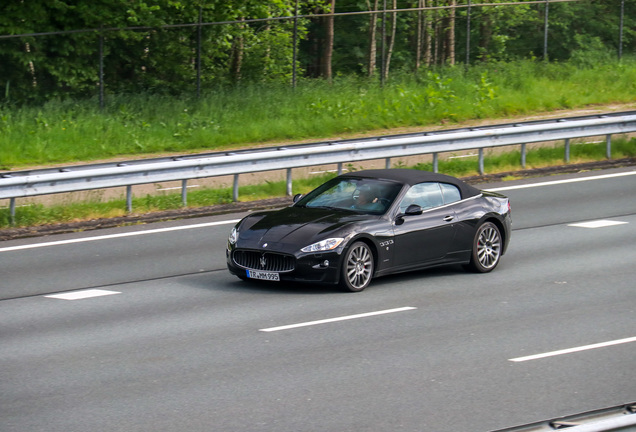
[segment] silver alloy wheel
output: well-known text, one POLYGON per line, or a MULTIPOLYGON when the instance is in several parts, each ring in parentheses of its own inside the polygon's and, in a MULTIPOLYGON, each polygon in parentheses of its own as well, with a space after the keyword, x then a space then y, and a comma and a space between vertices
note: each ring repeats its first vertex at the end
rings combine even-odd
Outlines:
POLYGON ((499 231, 495 225, 491 223, 487 223, 481 226, 478 235, 476 248, 477 256, 480 266, 483 267, 483 271, 488 271, 493 269, 497 264, 500 258, 502 242, 499 231))
POLYGON ((347 289, 354 292, 361 291, 367 287, 371 280, 373 274, 374 266, 373 256, 368 246, 362 242, 355 242, 347 253, 344 265, 344 284, 347 289))

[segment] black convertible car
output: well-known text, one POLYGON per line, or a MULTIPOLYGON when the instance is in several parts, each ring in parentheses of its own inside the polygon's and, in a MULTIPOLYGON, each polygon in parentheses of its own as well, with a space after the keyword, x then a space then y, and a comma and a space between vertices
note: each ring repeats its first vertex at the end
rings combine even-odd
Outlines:
POLYGON ((327 284, 340 284, 344 289, 355 292, 364 290, 374 277, 447 264, 463 264, 471 270, 482 273, 494 270, 506 250, 511 235, 511 217, 509 199, 502 195, 479 190, 453 177, 429 172, 407 169, 386 169, 353 172, 335 177, 304 196, 297 195, 292 206, 280 210, 257 212, 242 219, 232 230, 227 243, 227 265, 230 272, 243 280, 292 281, 327 284))

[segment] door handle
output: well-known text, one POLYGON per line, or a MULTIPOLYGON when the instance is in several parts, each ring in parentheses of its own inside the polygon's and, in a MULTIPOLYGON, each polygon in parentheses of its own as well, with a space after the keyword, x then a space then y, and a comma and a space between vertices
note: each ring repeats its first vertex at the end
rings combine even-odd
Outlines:
POLYGON ((453 220, 454 218, 454 216, 450 215, 447 216, 442 219, 447 222, 449 222, 453 220))

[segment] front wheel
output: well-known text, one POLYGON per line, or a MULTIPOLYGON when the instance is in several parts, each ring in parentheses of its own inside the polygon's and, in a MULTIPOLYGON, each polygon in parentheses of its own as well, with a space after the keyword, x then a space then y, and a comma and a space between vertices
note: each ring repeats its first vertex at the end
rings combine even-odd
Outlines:
POLYGON ((342 287, 348 291, 353 292, 358 292, 363 290, 370 284, 374 270, 374 262, 373 255, 368 245, 363 242, 355 242, 347 251, 343 262, 341 282, 342 287))
POLYGON ((500 260, 502 248, 502 239, 499 228, 491 222, 487 222, 478 227, 473 243, 471 260, 467 267, 471 270, 480 273, 484 273, 492 271, 498 264, 500 260))

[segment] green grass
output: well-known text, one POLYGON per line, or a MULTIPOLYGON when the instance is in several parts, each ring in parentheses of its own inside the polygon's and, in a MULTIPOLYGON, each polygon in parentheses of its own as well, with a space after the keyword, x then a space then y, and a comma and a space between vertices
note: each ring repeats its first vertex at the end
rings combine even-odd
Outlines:
POLYGON ((379 134, 397 127, 427 127, 484 118, 494 119, 560 109, 570 109, 594 104, 631 103, 636 101, 636 59, 625 59, 619 63, 600 63, 594 67, 580 68, 573 64, 523 61, 474 66, 467 70, 462 67, 451 67, 414 75, 397 73, 385 86, 357 77, 340 77, 331 84, 318 80, 300 82, 295 91, 288 86, 247 85, 239 88, 218 89, 197 99, 149 95, 107 96, 105 108, 101 111, 96 100, 72 101, 53 100, 40 107, 17 107, 0 104, 0 169, 8 170, 36 166, 85 162, 114 158, 134 158, 147 155, 188 153, 220 150, 290 140, 318 140, 345 134, 379 134))
MULTIPOLYGON (((101 194, 97 193, 88 202, 69 202, 58 205, 48 206, 37 204, 17 208, 14 227, 23 227, 122 216, 126 215, 126 202, 124 198, 102 202, 99 198, 101 194)), ((164 193, 157 195, 150 195, 133 198, 133 208, 136 214, 140 214, 182 208, 181 193, 164 193)), ((232 188, 205 189, 188 192, 188 207, 195 208, 228 203, 232 202, 232 188)), ((247 201, 286 196, 286 181, 268 182, 258 185, 247 185, 239 188, 240 201, 247 201)), ((564 152, 563 144, 550 147, 543 147, 529 150, 526 155, 526 168, 535 168, 563 164, 564 152)), ((521 151, 512 151, 495 154, 487 153, 484 162, 486 172, 491 173, 512 171, 520 169, 521 151)), ((606 144, 602 143, 580 143, 571 145, 570 154, 570 164, 605 159, 606 144)), ((439 171, 453 176, 462 177, 478 174, 477 159, 478 158, 444 159, 439 160, 439 171)), ((616 159, 636 156, 636 140, 617 139, 612 142, 612 157, 616 159)), ((336 174, 326 174, 308 179, 298 179, 293 182, 293 193, 306 193, 336 174)), ((0 229, 10 227, 10 213, 8 208, 0 208, 0 229)), ((420 163, 411 168, 432 171, 432 164, 420 163)), ((396 160, 393 167, 407 167, 402 161, 396 160)), ((346 168, 350 170, 361 169, 350 163, 346 168)))

